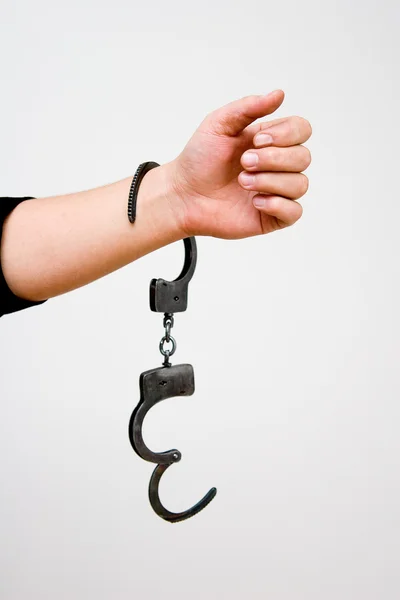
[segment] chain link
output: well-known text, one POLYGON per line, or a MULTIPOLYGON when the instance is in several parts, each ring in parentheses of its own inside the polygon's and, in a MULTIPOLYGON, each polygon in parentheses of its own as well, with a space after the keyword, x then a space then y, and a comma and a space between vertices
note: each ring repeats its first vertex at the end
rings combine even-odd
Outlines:
POLYGON ((174 318, 173 313, 164 313, 163 325, 165 329, 165 333, 160 342, 159 347, 160 352, 164 357, 164 366, 170 366, 169 358, 173 355, 176 349, 176 341, 171 335, 171 329, 174 324, 174 318), (164 349, 165 343, 172 343, 172 349, 164 349))

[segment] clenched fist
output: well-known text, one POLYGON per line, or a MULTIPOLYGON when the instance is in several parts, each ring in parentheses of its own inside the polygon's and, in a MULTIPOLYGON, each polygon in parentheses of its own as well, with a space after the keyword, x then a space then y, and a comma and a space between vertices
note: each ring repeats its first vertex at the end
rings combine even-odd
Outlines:
POLYGON ((302 144, 311 137, 312 130, 309 122, 302 117, 294 116, 256 123, 254 121, 272 113, 282 104, 284 97, 283 90, 276 90, 264 96, 251 95, 232 102, 210 113, 202 122, 178 157, 169 164, 173 190, 178 200, 176 205, 177 217, 182 230, 187 236, 205 235, 227 239, 238 239, 268 233, 295 223, 302 215, 302 207, 298 201, 308 190, 308 177, 302 173, 310 165, 311 159, 310 151, 302 144))

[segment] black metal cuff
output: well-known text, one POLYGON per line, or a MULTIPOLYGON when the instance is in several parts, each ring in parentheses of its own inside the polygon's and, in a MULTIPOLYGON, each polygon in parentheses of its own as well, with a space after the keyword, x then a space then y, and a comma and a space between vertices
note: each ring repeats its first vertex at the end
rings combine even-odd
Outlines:
POLYGON ((134 223, 136 216, 136 211, 137 197, 138 191, 141 181, 148 171, 161 165, 156 162, 152 161, 146 161, 148 162, 141 163, 137 169, 132 181, 129 193, 128 206, 128 217, 130 222, 134 223))

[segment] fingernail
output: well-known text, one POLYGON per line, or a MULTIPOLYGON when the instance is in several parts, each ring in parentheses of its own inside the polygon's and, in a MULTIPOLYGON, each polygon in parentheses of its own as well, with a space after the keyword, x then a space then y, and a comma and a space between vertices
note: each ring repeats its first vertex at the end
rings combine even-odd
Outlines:
POLYGON ((255 145, 267 145, 272 144, 273 140, 272 136, 268 134, 262 133, 255 135, 254 141, 255 145))
POLYGON ((254 184, 255 182, 255 176, 247 173, 242 173, 241 176, 242 183, 246 186, 250 186, 254 184))
POLYGON ((254 152, 247 152, 243 154, 242 159, 242 163, 247 167, 252 167, 257 165, 258 161, 258 154, 254 152))
POLYGON ((265 203, 265 198, 264 198, 260 196, 255 196, 253 199, 253 203, 255 207, 260 208, 264 207, 265 203))

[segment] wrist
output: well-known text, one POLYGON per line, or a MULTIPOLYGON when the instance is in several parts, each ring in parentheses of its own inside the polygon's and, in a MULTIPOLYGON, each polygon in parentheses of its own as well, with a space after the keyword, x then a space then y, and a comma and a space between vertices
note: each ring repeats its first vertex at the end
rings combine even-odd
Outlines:
POLYGON ((172 161, 152 169, 146 173, 139 186, 137 204, 138 220, 141 208, 146 207, 146 212, 154 228, 154 233, 157 237, 161 236, 163 245, 169 243, 180 240, 188 236, 184 229, 183 204, 174 186, 174 162, 172 161))

